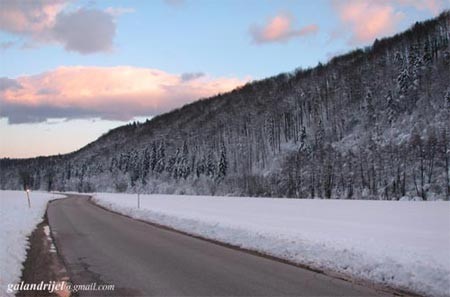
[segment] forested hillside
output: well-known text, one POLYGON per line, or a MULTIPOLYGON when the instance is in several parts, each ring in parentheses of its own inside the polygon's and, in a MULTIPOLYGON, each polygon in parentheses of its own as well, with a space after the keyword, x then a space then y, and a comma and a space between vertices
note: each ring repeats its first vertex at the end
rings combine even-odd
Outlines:
POLYGON ((294 71, 248 84, 231 92, 195 102, 146 122, 129 125, 115 129, 78 151, 71 154, 22 160, 1 159, 0 185, 2 189, 16 189, 27 187, 34 189, 76 191, 99 191, 239 195, 305 198, 398 199, 404 196, 417 196, 423 199, 449 199, 450 117, 450 14, 447 10, 435 19, 414 25, 410 30, 392 37, 376 41, 372 46, 334 58, 325 65, 320 64, 312 69, 294 71))

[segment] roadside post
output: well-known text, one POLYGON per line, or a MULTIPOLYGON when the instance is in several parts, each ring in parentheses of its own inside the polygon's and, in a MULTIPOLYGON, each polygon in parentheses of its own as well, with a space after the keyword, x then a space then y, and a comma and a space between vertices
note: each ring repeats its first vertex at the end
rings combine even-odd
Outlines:
POLYGON ((140 194, 143 192, 144 188, 143 190, 143 185, 140 183, 136 186, 135 191, 136 195, 137 193, 137 208, 140 209, 140 205, 141 203, 140 198, 140 194))
POLYGON ((27 199, 29 208, 31 208, 31 204, 29 194, 29 190, 27 187, 26 191, 27 199))

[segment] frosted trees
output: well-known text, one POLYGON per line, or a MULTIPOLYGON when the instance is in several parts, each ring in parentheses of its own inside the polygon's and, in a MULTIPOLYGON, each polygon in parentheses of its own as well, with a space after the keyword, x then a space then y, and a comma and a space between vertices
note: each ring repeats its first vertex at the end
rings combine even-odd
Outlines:
POLYGON ((386 110, 386 115, 388 119, 389 124, 392 124, 396 117, 399 111, 398 104, 399 103, 394 100, 391 90, 390 92, 389 90, 385 98, 386 110))
POLYGON ((446 200, 450 200, 450 152, 449 141, 450 139, 448 135, 448 131, 447 128, 443 128, 440 137, 439 146, 439 150, 441 156, 442 156, 444 167, 443 165, 444 172, 444 176, 445 194, 446 200))
POLYGON ((2 187, 21 187, 24 183, 18 171, 27 171, 33 180, 33 186, 44 189, 48 186, 45 175, 51 167, 55 173, 51 187, 64 187, 68 190, 87 189, 93 184, 99 189, 129 191, 140 182, 147 183, 147 189, 164 192, 185 186, 191 191, 202 194, 218 193, 222 194, 263 195, 299 197, 356 197, 396 199, 406 195, 419 195, 431 199, 433 193, 440 197, 449 196, 449 155, 448 132, 444 128, 449 126, 450 95, 448 80, 450 76, 450 55, 448 45, 448 12, 435 21, 424 23, 403 34, 377 41, 373 47, 355 51, 333 59, 326 65, 281 75, 250 83, 231 92, 205 100, 201 100, 155 118, 143 124, 134 123, 115 129, 97 141, 79 151, 52 162, 49 157, 23 161, 1 159, 0 183, 2 187), (412 134, 411 127, 417 127, 412 134))
POLYGON ((367 90, 366 96, 365 99, 365 107, 364 111, 365 117, 365 125, 366 129, 370 129, 373 128, 373 127, 376 122, 376 116, 375 107, 373 101, 373 96, 371 90, 367 90))
POLYGON ((186 141, 183 144, 182 152, 177 161, 177 165, 178 177, 179 178, 187 179, 191 172, 191 166, 189 163, 189 152, 188 147, 186 141))
POLYGON ((29 172, 24 170, 20 170, 19 172, 19 176, 21 184, 23 190, 26 190, 32 187, 33 183, 32 182, 32 178, 29 172))
POLYGON ((155 170, 156 172, 161 174, 164 170, 166 165, 165 154, 165 146, 163 142, 161 142, 158 148, 156 156, 157 162, 156 160, 155 170))
POLYGON ((219 161, 218 168, 217 180, 220 181, 225 177, 227 173, 228 165, 226 150, 225 145, 222 143, 220 151, 220 157, 219 161))
POLYGON ((426 195, 424 185, 425 187, 425 156, 424 145, 422 140, 417 130, 413 130, 410 139, 410 148, 413 153, 411 161, 414 165, 412 169, 412 176, 417 195, 418 196, 422 197, 422 199, 426 200, 426 195), (417 164, 416 160, 420 161, 417 164))
POLYGON ((150 169, 152 172, 155 171, 158 160, 157 150, 156 145, 155 143, 152 143, 151 148, 150 164, 150 169))
POLYGON ((141 165, 139 161, 139 155, 137 151, 133 151, 131 154, 130 158, 128 159, 127 170, 129 172, 130 180, 131 187, 134 187, 136 182, 142 175, 141 169, 142 169, 141 165))
POLYGON ((212 152, 209 152, 207 156, 206 162, 206 166, 205 171, 206 169, 206 175, 212 179, 214 179, 216 175, 216 163, 214 160, 214 156, 212 152))
POLYGON ((147 176, 148 175, 151 168, 151 156, 150 152, 148 148, 145 148, 144 153, 143 151, 142 161, 141 178, 141 182, 144 184, 146 184, 146 180, 147 176))

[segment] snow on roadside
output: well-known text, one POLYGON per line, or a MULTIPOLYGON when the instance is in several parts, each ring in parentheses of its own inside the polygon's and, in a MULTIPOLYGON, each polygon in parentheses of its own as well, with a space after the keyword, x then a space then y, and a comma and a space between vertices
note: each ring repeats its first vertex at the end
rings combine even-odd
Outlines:
POLYGON ((343 200, 308 200, 286 199, 161 195, 141 195, 141 208, 137 210, 137 195, 99 193, 94 196, 94 202, 110 209, 132 217, 168 226, 193 234, 264 253, 320 269, 336 271, 350 276, 433 296, 450 296, 450 202, 441 201, 431 202, 343 200))
POLYGON ((27 199, 25 191, 0 191, 0 285, 1 289, 0 296, 14 296, 13 292, 8 294, 7 289, 8 284, 20 283, 21 272, 26 256, 26 251, 29 245, 28 241, 28 237, 36 227, 43 219, 48 201, 58 198, 61 198, 65 196, 39 192, 30 192, 31 209, 28 205, 27 199))

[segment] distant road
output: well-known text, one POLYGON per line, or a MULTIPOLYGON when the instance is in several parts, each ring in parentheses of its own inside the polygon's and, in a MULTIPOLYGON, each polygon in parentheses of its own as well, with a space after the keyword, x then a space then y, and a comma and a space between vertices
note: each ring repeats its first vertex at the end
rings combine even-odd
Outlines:
POLYGON ((79 296, 90 296, 94 295, 117 296, 373 296, 378 295, 375 291, 318 273, 247 253, 137 221, 105 210, 89 202, 86 197, 71 195, 68 199, 55 200, 49 204, 48 217, 58 250, 62 256, 74 284, 115 284, 116 291, 101 292, 85 291, 79 292, 79 296))

